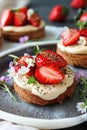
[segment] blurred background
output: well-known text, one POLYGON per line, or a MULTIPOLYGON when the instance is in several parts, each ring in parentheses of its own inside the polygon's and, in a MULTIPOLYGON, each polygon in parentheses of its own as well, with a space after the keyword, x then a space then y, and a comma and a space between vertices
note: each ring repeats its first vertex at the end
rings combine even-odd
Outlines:
POLYGON ((47 25, 63 26, 75 27, 74 21, 73 18, 76 14, 77 13, 77 9, 73 8, 70 6, 71 0, 0 0, 0 13, 5 9, 9 8, 11 9, 15 9, 20 8, 26 6, 29 8, 32 8, 36 10, 34 11, 38 11, 38 12, 43 19, 45 20, 47 25), (53 7, 57 6, 55 5, 59 5, 59 4, 68 8, 69 9, 69 13, 66 21, 64 22, 50 22, 48 18, 49 16, 49 14, 53 7))
POLYGON ((38 11, 41 17, 45 20, 47 25, 64 26, 75 27, 75 23, 73 17, 74 19, 74 17, 77 13, 77 9, 71 7, 70 4, 71 0, 31 0, 30 4, 26 5, 30 8, 34 8, 37 12, 38 11), (50 22, 48 18, 49 16, 49 14, 53 7, 54 7, 59 4, 62 5, 68 8, 69 10, 69 14, 66 21, 64 22, 50 22))

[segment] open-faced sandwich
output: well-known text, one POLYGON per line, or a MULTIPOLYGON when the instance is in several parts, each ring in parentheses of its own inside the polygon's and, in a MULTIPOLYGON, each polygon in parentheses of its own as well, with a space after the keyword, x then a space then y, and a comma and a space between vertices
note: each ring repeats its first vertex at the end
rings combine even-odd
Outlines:
POLYGON ((4 38, 10 41, 19 41, 19 38, 25 36, 29 36, 29 39, 39 39, 45 36, 45 23, 43 19, 42 21, 42 19, 38 13, 33 10, 35 9, 29 9, 25 7, 23 8, 22 8, 15 10, 7 9, 2 12, 0 19, 0 26, 2 30, 2 32, 3 38, 4 38))
POLYGON ((14 58, 13 63, 11 62, 10 68, 8 71, 11 77, 12 75, 14 82, 14 88, 16 92, 19 96, 21 98, 25 101, 29 103, 37 104, 39 105, 43 105, 57 103, 57 102, 61 104, 64 100, 65 98, 72 97, 75 88, 74 81, 74 73, 72 69, 68 67, 67 66, 67 62, 63 59, 64 58, 52 50, 38 50, 38 52, 35 56, 31 56, 31 55, 25 53, 23 56, 14 58))
POLYGON ((61 36, 61 40, 58 41, 57 48, 57 52, 66 60, 68 64, 79 67, 86 68, 87 68, 87 29, 78 30, 76 29, 71 29, 67 27, 66 26, 61 36))

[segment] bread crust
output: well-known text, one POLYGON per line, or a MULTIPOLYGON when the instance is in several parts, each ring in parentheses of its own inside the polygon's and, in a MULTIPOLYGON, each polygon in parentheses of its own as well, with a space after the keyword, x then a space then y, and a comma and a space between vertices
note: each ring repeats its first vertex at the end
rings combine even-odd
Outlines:
POLYGON ((37 30, 25 32, 19 32, 7 31, 3 31, 2 29, 2 34, 4 39, 6 39, 10 41, 15 41, 15 42, 19 41, 19 38, 25 36, 29 36, 29 39, 39 39, 45 36, 45 27, 42 28, 37 30))
POLYGON ((59 53, 67 62, 69 64, 73 66, 85 68, 87 68, 87 54, 73 54, 62 51, 58 48, 57 49, 57 53, 59 53))
POLYGON ((69 87, 68 88, 63 94, 59 95, 56 99, 50 100, 45 100, 36 95, 33 94, 29 91, 23 89, 14 82, 14 89, 17 94, 18 94, 20 98, 28 103, 31 103, 41 105, 46 105, 50 104, 59 103, 61 104, 64 100, 65 99, 69 97, 72 97, 75 89, 75 84, 74 83, 69 87))

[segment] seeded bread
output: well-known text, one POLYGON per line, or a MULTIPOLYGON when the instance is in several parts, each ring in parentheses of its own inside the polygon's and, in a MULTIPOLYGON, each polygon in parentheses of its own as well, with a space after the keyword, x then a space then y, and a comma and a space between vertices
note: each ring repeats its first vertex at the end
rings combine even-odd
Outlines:
POLYGON ((74 83, 69 87, 68 88, 63 94, 59 95, 56 99, 50 100, 45 100, 41 98, 36 95, 33 94, 29 91, 25 90, 21 88, 20 89, 20 85, 19 87, 14 81, 14 87, 15 91, 19 96, 21 99, 29 103, 37 104, 40 105, 44 105, 57 103, 61 104, 64 100, 65 99, 69 97, 72 97, 74 92, 75 87, 74 83))
POLYGON ((19 38, 25 36, 29 36, 29 39, 39 39, 45 36, 45 27, 42 28, 37 30, 25 32, 18 32, 6 31, 2 31, 3 38, 8 40, 11 41, 15 41, 15 42, 19 41, 19 38))
POLYGON ((62 51, 58 48, 57 49, 57 53, 61 55, 67 62, 69 64, 73 66, 82 67, 83 68, 87 68, 87 55, 85 54, 72 54, 62 51))

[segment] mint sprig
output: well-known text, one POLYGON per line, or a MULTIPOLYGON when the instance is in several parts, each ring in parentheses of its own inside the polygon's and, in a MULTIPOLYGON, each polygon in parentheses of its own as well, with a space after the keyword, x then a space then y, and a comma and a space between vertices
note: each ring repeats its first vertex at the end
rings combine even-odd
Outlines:
POLYGON ((37 44, 34 48, 34 53, 36 56, 39 52, 39 46, 37 44))
POLYGON ((38 81, 36 80, 34 76, 29 76, 28 79, 28 83, 27 81, 28 84, 35 83, 39 85, 40 85, 38 81))

